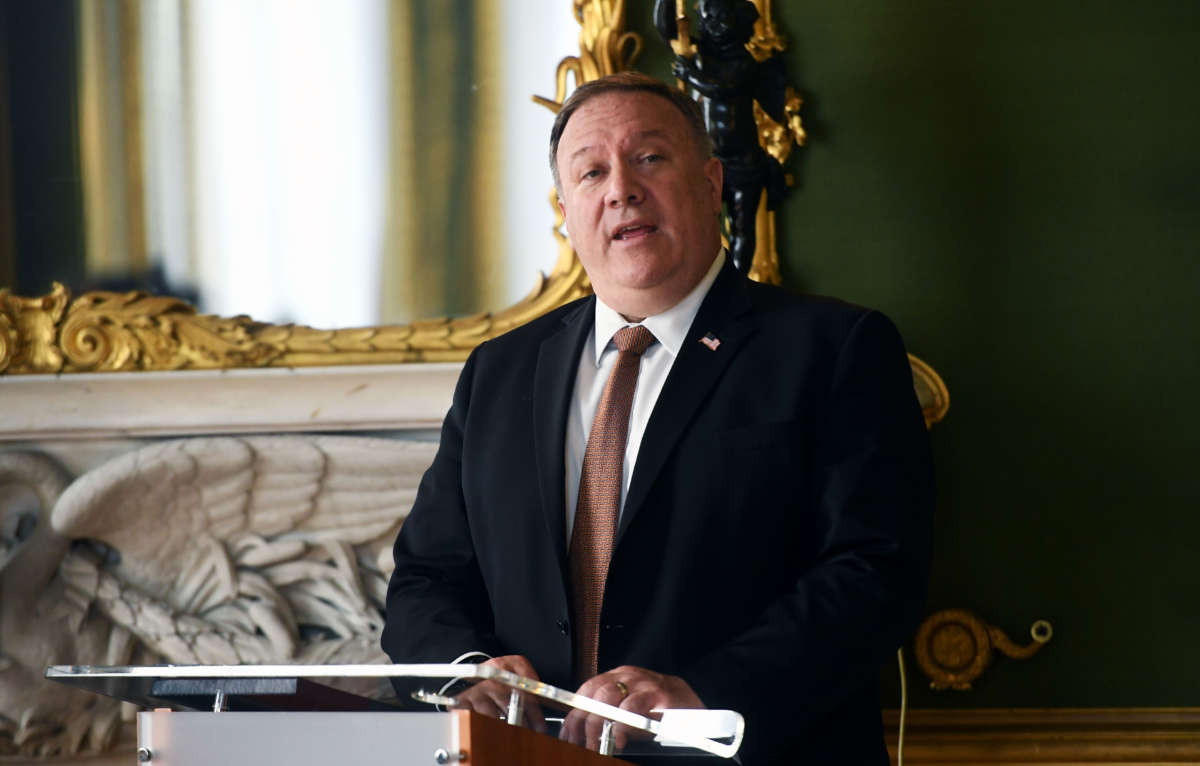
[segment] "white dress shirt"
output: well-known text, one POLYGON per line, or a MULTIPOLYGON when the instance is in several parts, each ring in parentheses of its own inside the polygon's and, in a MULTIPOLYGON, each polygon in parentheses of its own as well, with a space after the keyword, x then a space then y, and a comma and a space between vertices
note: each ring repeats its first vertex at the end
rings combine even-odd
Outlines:
MULTIPOLYGON (((619 512, 622 512, 643 434, 658 397, 702 302, 725 261, 724 251, 718 253, 708 271, 698 284, 675 306, 660 314, 646 318, 640 323, 652 332, 657 341, 643 353, 631 410, 623 465, 619 512)), ((597 297, 593 332, 584 343, 567 420, 565 445, 566 537, 569 546, 573 529, 583 457, 597 407, 619 352, 611 340, 617 331, 632 324, 597 297)))

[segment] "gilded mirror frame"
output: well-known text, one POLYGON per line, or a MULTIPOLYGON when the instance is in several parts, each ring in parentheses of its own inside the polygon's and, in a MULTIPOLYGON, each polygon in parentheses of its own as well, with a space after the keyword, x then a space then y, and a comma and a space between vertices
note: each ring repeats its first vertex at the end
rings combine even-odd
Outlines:
MULTIPOLYGON (((179 299, 142 293, 89 292, 73 298, 63 285, 56 283, 49 294, 26 298, 0 288, 0 375, 120 372, 463 361, 475 346, 570 301, 591 294, 591 284, 562 230, 562 218, 553 203, 558 258, 548 275, 541 275, 525 298, 506 308, 462 317, 421 320, 407 324, 326 330, 291 324, 264 324, 246 316, 226 317, 199 314, 193 306, 179 299)), ((571 0, 580 29, 580 54, 564 58, 557 67, 555 98, 533 96, 534 101, 556 112, 568 94, 568 77, 579 83, 631 68, 644 45, 640 35, 627 29, 625 0, 571 0)), ((781 163, 806 140, 800 116, 801 98, 789 87, 785 124, 780 126, 756 108, 761 143, 781 163)), ((763 201, 759 206, 751 277, 763 282, 780 283, 774 216, 763 201)), ((927 365, 911 355, 915 386, 929 425, 943 418, 950 399, 939 376, 927 365)), ((749 50, 759 60, 786 49, 772 16, 771 0, 752 0, 760 12, 749 50)), ((685 21, 679 39, 671 44, 676 53, 689 53, 685 21)), ((686 20, 685 0, 676 0, 677 15, 686 20)))

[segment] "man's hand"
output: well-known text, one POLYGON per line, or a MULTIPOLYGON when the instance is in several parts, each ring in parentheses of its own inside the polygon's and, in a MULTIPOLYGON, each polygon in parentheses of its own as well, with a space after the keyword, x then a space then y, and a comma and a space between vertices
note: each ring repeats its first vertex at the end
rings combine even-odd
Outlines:
MULTIPOLYGON (((484 680, 456 695, 457 708, 468 709, 489 717, 506 717, 512 688, 492 680, 484 680)), ((501 669, 530 679, 539 680, 538 675, 529 661, 522 655, 508 655, 489 660, 481 665, 501 669)), ((543 714, 534 697, 523 692, 524 725, 540 733, 545 733, 546 727, 543 714)))
MULTIPOLYGON (((702 708, 706 707, 688 684, 682 678, 661 674, 636 666, 622 666, 590 678, 575 693, 651 718, 649 710, 661 708, 702 708)), ((560 735, 561 739, 598 751, 604 719, 573 709, 566 717, 560 735)), ((618 724, 614 730, 616 749, 623 749, 629 736, 641 734, 618 724)))

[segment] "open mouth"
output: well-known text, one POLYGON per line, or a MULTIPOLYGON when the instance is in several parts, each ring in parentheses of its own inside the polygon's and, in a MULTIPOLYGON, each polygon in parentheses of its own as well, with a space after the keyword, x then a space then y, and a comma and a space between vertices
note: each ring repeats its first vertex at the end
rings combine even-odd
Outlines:
POLYGON ((624 241, 635 240, 649 235, 657 231, 657 227, 646 224, 632 224, 618 229, 613 236, 613 240, 624 241))

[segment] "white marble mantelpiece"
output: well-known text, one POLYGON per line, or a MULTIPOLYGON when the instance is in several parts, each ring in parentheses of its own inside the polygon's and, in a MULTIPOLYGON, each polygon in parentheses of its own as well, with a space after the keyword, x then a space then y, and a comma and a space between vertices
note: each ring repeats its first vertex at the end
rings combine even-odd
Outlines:
POLYGON ((437 428, 449 407, 455 383, 463 365, 457 363, 418 363, 391 365, 155 372, 0 376, 0 442, 55 440, 84 440, 241 433, 339 431, 387 431, 437 428))
MULTIPOLYGON (((253 608, 288 601, 280 613, 297 614, 302 604, 317 618, 356 630, 328 644, 338 652, 378 652, 378 639, 369 635, 382 607, 391 543, 430 460, 462 366, 459 362, 280 369, 0 376, 0 576, 6 596, 0 624, 22 626, 18 639, 9 634, 0 661, 0 750, 35 710, 54 725, 86 719, 89 732, 108 707, 72 697, 38 679, 45 664, 100 661, 108 647, 124 647, 131 634, 137 651, 150 651, 154 662, 198 662, 155 643, 159 636, 226 635, 231 627, 211 617, 248 608, 239 584, 213 609, 186 610, 165 590, 122 579, 121 572, 62 542, 84 538, 106 545, 126 563, 159 549, 137 542, 183 529, 197 541, 183 544, 171 557, 199 561, 183 591, 205 592, 213 572, 223 572, 271 595, 253 608), (255 519, 293 514, 295 497, 277 498, 281 482, 294 483, 307 508, 284 528, 255 519), (81 503, 77 517, 96 527, 85 533, 49 522, 55 512, 75 502, 81 503), (203 525, 215 507, 246 516, 232 531, 203 525), (60 611, 70 604, 83 605, 67 616, 81 627, 62 630, 60 611), (273 551, 266 564, 243 557, 254 546, 273 551), (231 490, 238 502, 203 505, 231 490), (111 539, 115 529, 129 530, 129 540, 111 539), (332 518, 344 512, 349 520, 344 526, 332 518), (284 574, 271 581, 276 564, 284 574), (134 611, 117 607, 136 602, 134 611)), ((103 753, 23 760, 0 754, 0 763, 106 766, 134 761, 131 723, 117 727, 118 740, 103 753)), ((275 661, 309 662, 326 649, 299 633, 275 644, 256 634, 230 646, 254 646, 275 661)), ((353 662, 379 661, 379 657, 354 654, 353 662)))

